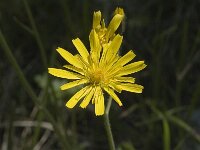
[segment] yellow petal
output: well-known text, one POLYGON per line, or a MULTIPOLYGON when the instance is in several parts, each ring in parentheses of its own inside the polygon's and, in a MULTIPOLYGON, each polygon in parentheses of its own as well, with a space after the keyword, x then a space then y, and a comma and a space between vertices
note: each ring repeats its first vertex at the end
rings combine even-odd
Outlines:
MULTIPOLYGON (((82 58, 84 57, 82 57, 78 54, 76 55, 75 56, 80 63, 83 67, 81 68, 84 69, 91 67, 90 66, 87 60, 87 62, 82 58)), ((90 56, 88 59, 89 61, 90 56)))
POLYGON ((63 90, 66 90, 79 85, 89 82, 87 81, 89 80, 83 79, 79 80, 78 80, 70 82, 65 84, 60 87, 62 91, 63 90))
POLYGON ((102 50, 103 48, 103 51, 101 55, 100 63, 100 67, 101 66, 105 65, 106 61, 105 60, 107 52, 111 42, 107 43, 109 44, 104 44, 102 50))
POLYGON ((122 89, 120 86, 117 86, 119 85, 114 82, 110 82, 109 84, 109 88, 110 87, 114 90, 120 93, 121 93, 122 89))
POLYGON ((120 100, 117 95, 116 95, 112 89, 105 87, 104 86, 104 90, 116 101, 119 105, 120 106, 122 106, 122 104, 120 100))
POLYGON ((108 39, 113 36, 115 32, 118 28, 123 19, 123 15, 118 14, 114 16, 109 25, 108 28, 106 35, 106 36, 108 39))
POLYGON ((132 84, 126 83, 128 84, 119 84, 119 85, 122 89, 123 90, 136 93, 142 93, 142 90, 145 88, 143 86, 136 84, 132 84))
POLYGON ((131 77, 115 77, 113 80, 117 82, 122 82, 135 83, 135 78, 131 77))
POLYGON ((117 53, 118 52, 122 42, 123 36, 120 36, 119 34, 115 36, 115 37, 112 41, 109 47, 108 48, 106 55, 106 60, 104 61, 108 62, 112 61, 115 57, 117 53))
POLYGON ((62 48, 59 47, 56 49, 61 56, 67 61, 74 66, 80 68, 82 67, 78 60, 70 53, 62 48))
POLYGON ((129 62, 136 56, 132 50, 130 50, 130 51, 120 58, 115 65, 118 66, 119 65, 123 66, 129 62))
POLYGON ((118 67, 114 67, 109 70, 107 74, 108 74, 107 78, 111 78, 115 76, 120 76, 119 73, 120 72, 122 72, 120 71, 124 68, 120 66, 118 67))
POLYGON ((100 25, 101 17, 101 12, 99 11, 95 12, 94 11, 93 18, 93 29, 94 29, 100 25))
POLYGON ((124 69, 121 69, 119 73, 118 72, 117 76, 121 76, 131 74, 139 71, 143 69, 148 65, 144 64, 144 61, 137 61, 139 62, 135 62, 127 65, 122 68, 124 69))
POLYGON ((102 93, 101 93, 99 97, 98 96, 98 100, 99 101, 95 102, 95 112, 96 116, 98 116, 103 115, 105 110, 104 101, 104 97, 102 93))
POLYGON ((97 102, 102 90, 101 90, 100 86, 97 86, 95 89, 94 96, 92 100, 92 104, 96 103, 97 102))
MULTIPOLYGON (((112 75, 118 71, 116 70, 121 70, 121 67, 132 60, 136 55, 134 54, 132 50, 127 53, 122 57, 118 59, 116 63, 115 63, 109 68, 107 66, 107 69, 110 69, 108 72, 111 76, 112 75)), ((111 65, 111 62, 110 63, 111 65)))
POLYGON ((57 77, 69 79, 80 79, 81 77, 81 75, 78 75, 76 74, 65 70, 53 68, 48 68, 48 72, 52 75, 56 76, 57 77))
POLYGON ((73 43, 76 48, 85 61, 88 62, 87 60, 89 55, 89 54, 85 46, 79 38, 75 38, 77 39, 72 40, 73 43))
MULTIPOLYGON (((104 70, 109 73, 114 71, 114 69, 115 71, 117 67, 112 66, 118 61, 119 57, 117 54, 115 57, 111 58, 110 61, 110 62, 105 61, 104 64, 105 69, 104 70), (112 62, 111 60, 112 59, 112 62)), ((119 67, 118 66, 118 68, 119 68, 119 67)))
POLYGON ((88 86, 84 88, 79 91, 73 96, 71 98, 66 104, 66 107, 71 108, 73 108, 86 94, 92 89, 88 86))
POLYGON ((83 101, 81 102, 80 107, 82 108, 86 108, 89 103, 91 100, 94 94, 94 89, 92 89, 85 97, 83 101))
POLYGON ((98 62, 100 57, 101 47, 99 39, 97 34, 95 30, 92 30, 89 36, 90 44, 91 52, 91 56, 93 60, 97 63, 98 62))
POLYGON ((70 65, 66 65, 62 66, 64 67, 78 73, 82 75, 84 74, 83 70, 74 66, 70 65))

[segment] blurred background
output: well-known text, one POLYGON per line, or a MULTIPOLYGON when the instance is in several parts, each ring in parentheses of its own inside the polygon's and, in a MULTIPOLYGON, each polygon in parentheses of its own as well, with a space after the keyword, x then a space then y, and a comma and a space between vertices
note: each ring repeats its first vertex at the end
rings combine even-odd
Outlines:
POLYGON ((105 0, 50 0, 46 1, 36 0, 0 0, 0 6, 0 119, 0 149, 5 150, 58 150, 62 149, 77 150, 105 150, 109 149, 107 138, 102 117, 96 117, 94 113, 94 106, 90 105, 85 109, 77 108, 70 110, 65 107, 65 102, 79 89, 75 88, 67 91, 60 91, 59 86, 67 81, 47 75, 47 67, 60 67, 66 63, 55 51, 58 46, 66 49, 75 54, 76 50, 71 41, 74 38, 79 37, 88 48, 89 44, 88 36, 92 25, 93 11, 101 10, 107 24, 113 16, 113 12, 117 6, 124 8, 126 18, 118 32, 123 34, 124 38, 120 53, 125 54, 128 50, 133 49, 136 55, 135 61, 143 59, 148 66, 144 70, 132 75, 137 78, 135 82, 145 87, 142 94, 123 92, 118 95, 124 104, 121 108, 113 101, 109 115, 117 150, 200 150, 200 52, 200 0, 105 0), (16 63, 11 55, 16 59, 18 66, 16 63), (12 54, 7 51, 11 50, 12 54))

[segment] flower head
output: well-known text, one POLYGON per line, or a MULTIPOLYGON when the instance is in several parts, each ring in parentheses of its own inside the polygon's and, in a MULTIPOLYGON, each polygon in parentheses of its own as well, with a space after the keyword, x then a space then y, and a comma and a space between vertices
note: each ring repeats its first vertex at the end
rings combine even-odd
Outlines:
POLYGON ((92 30, 90 36, 90 53, 86 48, 79 38, 72 40, 73 43, 77 50, 78 50, 79 54, 73 55, 67 51, 62 48, 57 48, 58 53, 70 64, 64 66, 65 69, 48 68, 49 73, 57 77, 68 79, 73 81, 67 83, 61 86, 61 90, 66 90, 73 87, 80 85, 84 85, 84 87, 73 96, 71 98, 65 105, 69 108, 73 108, 81 100, 80 107, 85 108, 91 101, 95 106, 95 115, 103 115, 105 110, 104 103, 104 92, 108 93, 121 107, 122 103, 118 96, 115 94, 115 90, 120 93, 123 90, 136 93, 141 93, 144 87, 135 83, 135 78, 131 77, 127 77, 127 75, 137 72, 145 68, 146 66, 143 61, 131 62, 135 55, 131 49, 126 55, 122 56, 117 55, 122 42, 123 37, 118 34, 114 37, 112 41, 102 47, 101 45, 101 41, 98 34, 96 30, 92 30))
POLYGON ((93 19, 93 30, 95 30, 97 34, 100 41, 100 44, 103 45, 109 43, 109 41, 113 39, 115 35, 115 31, 117 30, 121 23, 124 17, 124 12, 122 8, 117 8, 114 13, 114 16, 110 22, 107 28, 104 21, 101 16, 101 12, 100 11, 94 12, 93 19))

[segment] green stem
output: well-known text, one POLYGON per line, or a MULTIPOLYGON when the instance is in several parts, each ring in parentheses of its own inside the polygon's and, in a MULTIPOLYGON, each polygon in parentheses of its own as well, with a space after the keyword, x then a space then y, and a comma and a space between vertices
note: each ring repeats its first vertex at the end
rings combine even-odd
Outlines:
POLYGON ((21 83, 24 87, 26 90, 28 94, 36 105, 37 105, 37 107, 41 109, 39 102, 38 100, 37 102, 37 97, 33 91, 31 87, 28 83, 24 76, 24 75, 19 66, 10 49, 0 29, 0 44, 4 51, 7 57, 11 64, 14 68, 18 76, 21 83))
POLYGON ((148 103, 154 113, 156 113, 158 117, 162 120, 163 134, 163 149, 166 150, 170 150, 171 144, 170 128, 169 123, 165 114, 155 107, 152 103, 148 103))
POLYGON ((110 107, 112 102, 112 98, 110 96, 108 102, 105 113, 103 117, 104 117, 104 121, 105 127, 107 134, 107 136, 109 144, 110 150, 115 150, 115 145, 111 129, 111 127, 109 119, 109 115, 110 107))
POLYGON ((189 125, 181 119, 177 117, 167 114, 167 117, 169 120, 170 121, 186 131, 187 132, 195 139, 196 139, 199 144, 200 142, 200 136, 196 130, 195 130, 189 125))
POLYGON ((162 146, 164 146, 164 150, 170 150, 170 144, 171 146, 170 139, 170 128, 168 120, 167 120, 165 116, 162 120, 163 128, 163 141, 164 145, 162 146))
POLYGON ((22 85, 32 100, 38 108, 44 112, 49 120, 52 124, 54 128, 55 132, 59 138, 62 142, 61 142, 64 149, 65 149, 69 148, 69 144, 68 144, 66 139, 65 138, 65 137, 60 129, 57 125, 57 123, 51 114, 46 108, 42 106, 40 102, 32 88, 26 79, 22 71, 13 55, 13 54, 8 45, 0 29, 0 44, 5 53, 6 56, 15 70, 20 81, 22 85))
POLYGON ((23 0, 23 1, 25 8, 26 11, 31 25, 36 41, 40 50, 41 55, 42 59, 45 69, 47 69, 48 65, 47 63, 47 59, 44 47, 41 40, 39 33, 34 20, 33 16, 31 12, 31 10, 28 4, 27 0, 23 0))

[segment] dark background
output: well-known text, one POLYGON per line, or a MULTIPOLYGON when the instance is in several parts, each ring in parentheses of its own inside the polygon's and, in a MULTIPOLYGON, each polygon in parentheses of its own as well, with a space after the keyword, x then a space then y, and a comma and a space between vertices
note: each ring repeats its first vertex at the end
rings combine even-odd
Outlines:
POLYGON ((1 37, 0 45, 0 150, 11 149, 18 150, 35 149, 49 150, 60 149, 80 149, 103 150, 109 149, 106 134, 102 117, 96 117, 94 113, 94 106, 90 104, 85 110, 78 107, 69 111, 64 105, 77 89, 76 88, 66 91, 60 91, 59 86, 66 81, 49 76, 47 81, 47 67, 60 67, 66 63, 55 51, 58 46, 66 49, 75 55, 76 51, 71 41, 74 38, 79 37, 88 48, 89 44, 88 36, 92 26, 92 17, 94 11, 101 10, 107 23, 108 24, 113 15, 113 12, 117 6, 124 8, 126 18, 118 31, 123 34, 124 38, 120 53, 125 54, 128 50, 133 49, 137 56, 135 60, 144 60, 148 66, 144 70, 133 75, 137 78, 136 83, 143 85, 145 87, 142 94, 137 94, 125 92, 118 94, 123 103, 123 107, 120 107, 113 101, 110 112, 110 120, 116 147, 120 150, 171 150, 199 150, 200 148, 200 71, 200 0, 194 0, 83 0, 50 0, 46 1, 38 0, 0 0, 0 28, 2 33, 19 65, 37 97, 40 104, 46 110, 50 113, 50 116, 38 108, 31 95, 30 90, 24 87, 16 71, 10 63, 11 59, 6 54, 1 37), (36 26, 34 29, 27 11, 29 5, 33 17, 33 21, 36 26), (41 50, 45 51, 45 55, 41 55, 41 50), (25 5, 24 1, 28 1, 28 6, 25 5), (52 125, 57 127, 52 131, 52 125), (54 123, 52 124, 52 118, 53 117, 54 123), (39 33, 35 33, 35 29, 39 33))

